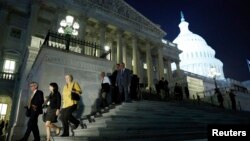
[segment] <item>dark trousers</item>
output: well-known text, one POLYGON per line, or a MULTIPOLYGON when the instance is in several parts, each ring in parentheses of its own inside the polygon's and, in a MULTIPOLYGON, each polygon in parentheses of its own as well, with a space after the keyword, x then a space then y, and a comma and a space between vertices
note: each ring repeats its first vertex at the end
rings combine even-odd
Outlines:
POLYGON ((64 107, 61 111, 61 116, 60 118, 62 122, 64 133, 63 131, 63 135, 69 135, 69 122, 73 123, 75 126, 79 125, 80 121, 75 118, 72 114, 77 108, 77 105, 76 104, 69 107, 65 108, 64 107))
POLYGON ((119 91, 119 90, 118 86, 114 86, 113 95, 114 96, 113 99, 114 99, 116 104, 118 104, 122 102, 122 95, 119 91))
POLYGON ((126 102, 127 102, 130 100, 129 93, 129 87, 127 86, 120 85, 118 86, 119 88, 120 97, 122 93, 122 100, 124 97, 126 102))
POLYGON ((136 100, 138 99, 137 92, 137 87, 132 85, 131 85, 130 89, 130 93, 131 99, 136 100))
POLYGON ((219 101, 219 107, 224 108, 223 101, 219 101))
POLYGON ((27 141, 32 130, 34 137, 35 141, 40 141, 40 135, 38 125, 38 118, 39 114, 37 112, 33 111, 31 111, 31 114, 27 125, 27 129, 23 138, 22 139, 23 141, 27 141))
POLYGON ((3 135, 3 127, 0 127, 0 135, 3 135))
POLYGON ((107 98, 107 94, 109 93, 105 92, 102 92, 101 95, 101 107, 104 108, 107 106, 108 106, 107 98))
POLYGON ((231 103, 233 111, 234 110, 236 110, 236 103, 235 99, 231 99, 231 103))

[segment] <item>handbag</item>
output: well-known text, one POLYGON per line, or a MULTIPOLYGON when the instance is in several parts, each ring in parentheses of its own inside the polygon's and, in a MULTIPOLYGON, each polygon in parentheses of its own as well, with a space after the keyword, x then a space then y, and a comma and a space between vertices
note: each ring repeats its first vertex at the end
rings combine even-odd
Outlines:
MULTIPOLYGON (((74 92, 71 92, 71 99, 77 101, 81 100, 80 99, 80 95, 74 92)), ((74 88, 74 86, 75 82, 72 87, 72 91, 74 88)))

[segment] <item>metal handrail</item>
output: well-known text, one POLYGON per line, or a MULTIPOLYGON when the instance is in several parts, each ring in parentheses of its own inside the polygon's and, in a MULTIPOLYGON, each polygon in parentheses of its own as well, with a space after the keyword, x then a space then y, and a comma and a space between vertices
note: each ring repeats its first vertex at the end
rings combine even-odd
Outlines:
POLYGON ((15 80, 16 74, 14 73, 12 73, 0 72, 0 79, 5 80, 15 80))
POLYGON ((48 32, 42 45, 46 45, 47 47, 51 47, 67 51, 68 52, 73 52, 81 54, 93 56, 95 57, 106 58, 107 55, 111 54, 111 50, 110 48, 107 52, 103 47, 99 45, 94 42, 92 42, 81 40, 68 34, 64 35, 65 34, 60 34, 56 32, 48 31, 48 32), (86 49, 90 51, 87 54, 85 51, 86 49), (97 53, 98 51, 98 55, 97 53))

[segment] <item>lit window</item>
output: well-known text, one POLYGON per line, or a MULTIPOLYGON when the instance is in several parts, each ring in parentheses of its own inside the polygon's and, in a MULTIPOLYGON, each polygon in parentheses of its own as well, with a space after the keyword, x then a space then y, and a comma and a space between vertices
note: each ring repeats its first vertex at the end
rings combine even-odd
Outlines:
POLYGON ((144 70, 145 69, 147 69, 147 64, 145 62, 143 65, 144 70))
POLYGON ((15 69, 15 64, 17 63, 13 60, 5 60, 4 65, 3 72, 8 73, 14 73, 15 69))
POLYGON ((164 74, 167 74, 167 70, 168 69, 164 68, 164 74))
POLYGON ((6 115, 7 111, 7 104, 0 103, 0 119, 4 119, 6 115))

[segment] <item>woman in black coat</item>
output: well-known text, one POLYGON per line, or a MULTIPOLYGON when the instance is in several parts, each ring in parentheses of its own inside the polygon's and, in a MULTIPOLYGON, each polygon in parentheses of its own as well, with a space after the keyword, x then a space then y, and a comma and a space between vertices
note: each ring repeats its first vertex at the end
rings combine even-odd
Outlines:
POLYGON ((59 91, 58 90, 58 85, 55 83, 50 83, 49 88, 50 92, 51 92, 47 100, 47 106, 48 104, 47 111, 45 122, 46 122, 45 124, 47 135, 47 141, 50 141, 50 134, 51 128, 54 128, 56 130, 56 134, 59 135, 60 133, 61 128, 56 126, 57 125, 53 124, 53 123, 57 122, 57 118, 59 114, 61 105, 61 95, 59 91))

